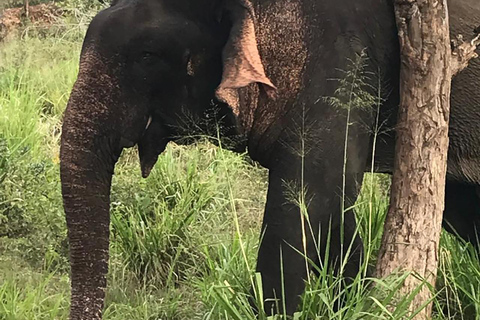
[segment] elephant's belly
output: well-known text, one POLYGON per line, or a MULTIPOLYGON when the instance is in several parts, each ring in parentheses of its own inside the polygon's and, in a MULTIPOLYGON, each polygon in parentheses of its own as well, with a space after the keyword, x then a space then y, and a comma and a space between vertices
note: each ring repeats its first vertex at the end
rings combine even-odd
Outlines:
MULTIPOLYGON (((462 140, 455 136, 458 132, 452 130, 450 136, 450 144, 447 166, 447 180, 467 183, 480 184, 480 156, 478 155, 479 147, 470 146, 468 141, 462 140), (459 148, 458 145, 463 145, 464 148, 459 148)), ((378 173, 385 173, 392 174, 393 170, 395 149, 393 136, 384 136, 377 140, 375 152, 370 154, 375 156, 374 161, 375 165, 373 170, 378 173)), ((367 162, 367 166, 366 171, 371 171, 371 155, 367 162)))
MULTIPOLYGON (((480 62, 475 62, 470 67, 461 74, 456 77, 452 83, 452 92, 449 137, 450 138, 448 155, 447 174, 448 179, 454 181, 480 184, 480 62)), ((395 125, 394 120, 387 126, 391 129, 385 128, 387 133, 378 136, 375 145, 375 171, 385 173, 392 173, 395 150, 395 138, 393 129, 395 125)), ((390 112, 390 118, 395 118, 397 109, 390 112)), ((371 158, 367 163, 371 164, 371 158)), ((372 138, 372 148, 374 146, 372 138)))

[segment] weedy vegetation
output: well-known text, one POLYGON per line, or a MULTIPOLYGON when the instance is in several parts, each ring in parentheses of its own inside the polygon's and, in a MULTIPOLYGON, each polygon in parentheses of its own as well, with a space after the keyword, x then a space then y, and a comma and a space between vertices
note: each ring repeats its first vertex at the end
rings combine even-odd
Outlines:
MULTIPOLYGON (((115 171, 112 194, 111 253, 105 319, 169 319, 231 319, 242 320, 255 319, 249 300, 262 304, 260 275, 254 273, 268 173, 243 154, 236 154, 201 140, 189 146, 170 144, 162 155, 148 179, 141 179, 136 150, 125 151, 115 171)), ((62 114, 77 72, 80 46, 87 24, 96 9, 89 5, 76 6, 73 0, 64 3, 67 14, 47 29, 28 25, 14 38, 0 44, 0 320, 67 319, 69 302, 68 245, 60 190, 58 153, 62 114)), ((365 176, 362 192, 353 208, 359 223, 358 231, 365 242, 366 260, 358 277, 349 282, 328 268, 328 256, 317 266, 306 260, 306 266, 315 270, 307 280, 307 287, 296 319, 409 319, 407 308, 412 298, 395 295, 403 276, 382 280, 372 279, 367 271, 374 264, 388 205, 389 177, 370 173, 365 176)), ((441 241, 439 275, 434 301, 435 319, 480 319, 480 257, 474 247, 444 232, 441 241)), ((369 73, 364 72, 365 59, 359 58, 345 74, 335 97, 324 98, 331 103, 345 109, 369 106, 375 114, 382 99, 379 86, 367 87, 369 73)), ((304 218, 305 233, 309 232, 307 187, 301 179, 296 182, 285 182, 286 190, 304 218)), ((304 157, 308 149, 305 127, 299 126, 299 157, 304 157)), ((261 312, 258 319, 283 319, 282 315, 269 318, 261 312)), ((374 133, 382 129, 377 122, 374 133)))

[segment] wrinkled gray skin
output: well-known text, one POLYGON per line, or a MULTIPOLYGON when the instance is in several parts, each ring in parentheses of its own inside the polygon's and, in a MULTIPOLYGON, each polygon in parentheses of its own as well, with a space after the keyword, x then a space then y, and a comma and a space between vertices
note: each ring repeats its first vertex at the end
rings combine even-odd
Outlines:
MULTIPOLYGON (((308 188, 310 222, 315 236, 323 243, 331 225, 330 260, 334 261, 341 254, 340 237, 340 206, 344 152, 346 113, 326 103, 322 97, 333 96, 343 69, 348 69, 348 61, 367 48, 369 70, 382 72, 382 83, 392 90, 382 108, 380 121, 394 127, 398 100, 399 52, 392 3, 386 0, 254 0, 251 8, 246 0, 119 0, 110 8, 99 13, 90 25, 81 54, 80 71, 65 114, 61 146, 61 179, 70 243, 72 291, 71 319, 101 319, 106 283, 109 237, 109 194, 114 167, 122 149, 138 144, 143 177, 147 175, 167 142, 189 132, 185 119, 201 119, 212 105, 217 105, 216 116, 224 125, 223 135, 233 137, 232 149, 241 150, 247 147, 251 157, 269 169, 269 184, 257 270, 262 273, 265 298, 281 297, 280 272, 280 248, 284 259, 286 313, 293 314, 304 287, 306 272, 303 259, 292 247, 302 250, 302 231, 298 209, 286 199, 284 181, 301 181, 302 162, 298 154, 300 143, 299 130, 303 123, 307 129, 304 181, 308 188)), ((480 175, 480 63, 477 59, 453 81, 452 104, 445 217, 465 239, 474 239, 480 218, 479 182, 480 175)), ((372 144, 371 129, 375 118, 372 112, 352 110, 348 140, 345 188, 347 206, 354 202, 367 165, 372 144)), ((480 3, 476 0, 449 1, 453 34, 472 35, 472 30, 480 24, 480 3)), ((348 277, 356 275, 361 257, 361 239, 354 237, 355 219, 350 211, 345 217, 345 243, 353 242, 353 251, 345 272, 348 277)), ((376 162, 378 172, 391 172, 394 147, 393 131, 388 131, 378 138, 376 162)), ((306 253, 314 261, 319 261, 314 239, 308 232, 306 253)), ((320 256, 324 256, 324 246, 320 246, 320 256)))

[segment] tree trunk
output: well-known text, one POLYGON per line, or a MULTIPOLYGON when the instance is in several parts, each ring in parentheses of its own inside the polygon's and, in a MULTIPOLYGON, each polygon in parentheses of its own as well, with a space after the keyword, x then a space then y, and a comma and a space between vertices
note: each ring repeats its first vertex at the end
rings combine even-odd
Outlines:
POLYGON ((24 0, 24 10, 25 16, 28 20, 29 16, 29 0, 24 0))
MULTIPOLYGON (((434 288, 436 279, 438 251, 443 211, 448 143, 448 130, 450 91, 452 73, 447 0, 395 0, 395 12, 401 49, 400 102, 397 129, 396 151, 390 207, 386 220, 384 234, 377 264, 377 277, 384 277, 395 272, 411 272, 419 277, 408 275, 401 289, 400 295, 410 295, 418 286, 422 285, 422 278, 434 288)), ((433 296, 426 284, 412 301, 410 308, 411 312, 418 311, 424 304, 428 304, 414 319, 427 319, 431 316, 432 304, 428 302, 433 296)))

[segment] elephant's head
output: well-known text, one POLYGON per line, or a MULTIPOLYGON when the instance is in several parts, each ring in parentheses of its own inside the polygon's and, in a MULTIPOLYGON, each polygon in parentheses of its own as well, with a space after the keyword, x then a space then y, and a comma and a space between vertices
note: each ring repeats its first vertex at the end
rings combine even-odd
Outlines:
POLYGON ((227 127, 233 125, 239 110, 237 89, 256 83, 269 95, 275 88, 265 75, 258 51, 254 31, 254 16, 252 7, 248 0, 118 0, 95 17, 89 27, 82 50, 79 74, 65 112, 61 145, 61 168, 62 188, 69 232, 72 272, 72 318, 100 318, 104 294, 108 255, 109 198, 111 179, 115 164, 123 148, 138 145, 143 177, 147 176, 168 141, 185 133, 190 118, 202 118, 209 106, 218 105, 218 116, 227 122, 227 127))

